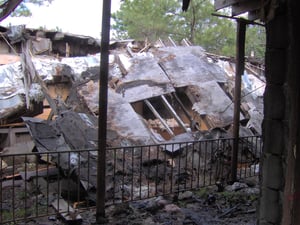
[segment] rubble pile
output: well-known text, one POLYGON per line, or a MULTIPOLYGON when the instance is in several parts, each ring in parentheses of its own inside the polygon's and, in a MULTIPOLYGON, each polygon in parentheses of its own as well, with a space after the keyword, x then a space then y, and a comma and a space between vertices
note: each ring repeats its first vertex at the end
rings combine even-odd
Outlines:
MULTIPOLYGON (((98 116, 100 60, 99 41, 92 38, 50 31, 31 30, 20 27, 7 29, 0 39, 0 142, 0 155, 13 153, 38 152, 43 163, 49 163, 62 170, 64 174, 74 175, 90 198, 95 201, 96 178, 88 179, 86 174, 90 171, 96 172, 97 152, 69 153, 75 150, 96 149, 98 145, 98 116), (46 160, 42 153, 53 152, 47 155, 46 160), (24 149, 19 146, 30 146, 24 149)), ((107 147, 122 147, 170 143, 178 141, 193 141, 232 136, 231 132, 233 120, 233 89, 234 63, 208 54, 200 46, 168 46, 161 41, 144 47, 144 43, 129 40, 111 43, 109 62, 108 110, 107 127, 107 147)), ((149 192, 149 180, 165 179, 165 175, 173 167, 177 174, 181 174, 173 165, 178 164, 182 158, 196 160, 203 165, 208 164, 200 154, 194 153, 190 157, 193 147, 184 149, 175 147, 171 149, 165 148, 155 152, 157 161, 147 159, 146 151, 136 155, 117 156, 108 153, 107 183, 108 198, 111 189, 113 198, 126 199, 126 190, 136 190, 131 185, 135 182, 127 177, 120 191, 115 190, 118 171, 118 167, 122 166, 119 175, 123 176, 125 171, 134 171, 143 168, 140 182, 148 183, 147 191, 149 192), (122 164, 122 157, 126 157, 126 165, 122 164)), ((247 62, 243 80, 240 136, 261 135, 260 123, 263 117, 262 95, 264 88, 263 71, 259 66, 247 62)), ((257 163, 258 152, 250 147, 249 152, 251 163, 257 163)), ((176 213, 178 206, 169 204, 163 207, 176 213)), ((9 162, 1 159, 2 168, 10 167, 9 162)), ((224 159, 230 155, 230 147, 224 154, 224 159)), ((38 163, 33 159, 26 158, 27 163, 38 163)), ((195 170, 190 163, 190 168, 185 168, 185 172, 195 170)), ((212 162, 214 153, 209 153, 208 157, 212 162)), ((174 182, 180 182, 178 177, 171 177, 174 182)), ((142 187, 136 191, 139 195, 142 187)))

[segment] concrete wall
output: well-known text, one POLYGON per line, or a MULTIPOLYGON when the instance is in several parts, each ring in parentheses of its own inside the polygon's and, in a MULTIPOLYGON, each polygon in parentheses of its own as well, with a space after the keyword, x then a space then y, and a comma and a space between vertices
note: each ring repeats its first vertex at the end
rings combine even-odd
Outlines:
POLYGON ((260 225, 274 224, 280 224, 282 216, 282 207, 284 187, 285 161, 288 143, 288 121, 288 102, 286 78, 287 74, 287 65, 288 35, 287 16, 285 10, 277 9, 275 18, 266 24, 267 41, 266 48, 266 87, 264 97, 264 109, 263 132, 263 153, 261 163, 261 191, 258 220, 260 225))
POLYGON ((261 193, 259 207, 258 224, 263 225, 272 224, 293 225, 300 224, 300 161, 299 157, 300 153, 300 133, 299 129, 300 125, 299 115, 300 109, 300 46, 299 24, 300 16, 299 12, 300 4, 298 0, 287 0, 282 2, 275 12, 275 16, 271 21, 266 24, 267 37, 266 58, 266 78, 267 84, 264 97, 264 106, 263 139, 264 143, 263 150, 263 155, 261 163, 261 193))

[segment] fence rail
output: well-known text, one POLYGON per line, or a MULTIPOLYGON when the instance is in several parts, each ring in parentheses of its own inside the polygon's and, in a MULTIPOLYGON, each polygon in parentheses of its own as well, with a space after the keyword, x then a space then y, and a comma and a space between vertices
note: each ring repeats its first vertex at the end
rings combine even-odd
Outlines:
MULTIPOLYGON (((106 155, 106 205, 150 198, 161 195, 166 195, 183 191, 196 189, 216 184, 224 186, 230 177, 230 167, 233 139, 217 139, 192 142, 169 143, 157 145, 137 146, 114 148, 108 148, 106 155)), ((93 149, 81 150, 54 152, 35 152, 26 154, 0 155, 0 223, 12 222, 51 215, 59 213, 66 220, 81 220, 80 212, 95 207, 97 183, 97 150, 93 149)), ((261 151, 261 137, 257 136, 239 138, 238 179, 254 176, 258 174, 258 163, 261 151)))

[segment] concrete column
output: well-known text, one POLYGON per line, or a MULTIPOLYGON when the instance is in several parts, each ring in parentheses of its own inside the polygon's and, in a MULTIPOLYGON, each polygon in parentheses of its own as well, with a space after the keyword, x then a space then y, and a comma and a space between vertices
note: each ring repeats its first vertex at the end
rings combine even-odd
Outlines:
POLYGON ((266 45, 266 87, 264 97, 264 110, 263 133, 263 153, 261 158, 260 177, 261 187, 258 222, 260 225, 265 224, 280 225, 282 218, 282 212, 283 194, 285 179, 284 180, 285 168, 285 157, 287 150, 287 135, 288 131, 287 114, 287 90, 286 86, 287 66, 288 34, 287 18, 286 11, 280 8, 275 11, 275 16, 271 21, 266 24, 267 41, 266 45))

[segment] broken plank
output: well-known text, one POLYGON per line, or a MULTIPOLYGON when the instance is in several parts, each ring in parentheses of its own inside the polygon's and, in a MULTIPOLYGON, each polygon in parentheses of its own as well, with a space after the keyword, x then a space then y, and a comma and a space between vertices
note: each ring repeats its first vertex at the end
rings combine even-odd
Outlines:
POLYGON ((82 218, 78 211, 74 210, 69 203, 66 202, 60 195, 60 190, 57 190, 61 188, 62 187, 57 187, 57 185, 52 183, 48 183, 45 179, 41 177, 36 177, 38 178, 33 179, 33 183, 37 186, 39 190, 45 197, 47 199, 48 205, 50 205, 68 222, 72 222, 70 221, 77 222, 82 221, 82 218))
POLYGON ((0 185, 1 185, 2 188, 11 187, 18 187, 23 186, 21 185, 25 182, 22 180, 5 180, 7 181, 2 181, 0 185))
POLYGON ((9 175, 7 175, 0 179, 0 181, 11 180, 12 179, 16 179, 14 180, 21 178, 20 174, 18 172, 17 174, 9 175))
POLYGON ((64 199, 60 198, 61 199, 55 199, 52 203, 52 205, 55 209, 67 222, 74 221, 82 221, 82 219, 81 215, 68 204, 64 199))
POLYGON ((48 199, 52 198, 52 196, 56 196, 60 195, 59 191, 57 190, 58 188, 56 186, 52 184, 47 182, 44 178, 40 177, 35 177, 32 179, 33 183, 43 195, 47 198, 48 195, 48 199))
POLYGON ((0 159, 0 170, 1 168, 0 172, 2 172, 2 170, 7 168, 8 166, 6 162, 4 160, 0 159))
POLYGON ((36 170, 30 171, 24 171, 20 172, 21 177, 25 180, 29 180, 33 177, 47 177, 57 175, 59 172, 57 167, 47 167, 49 168, 44 168, 36 170))

